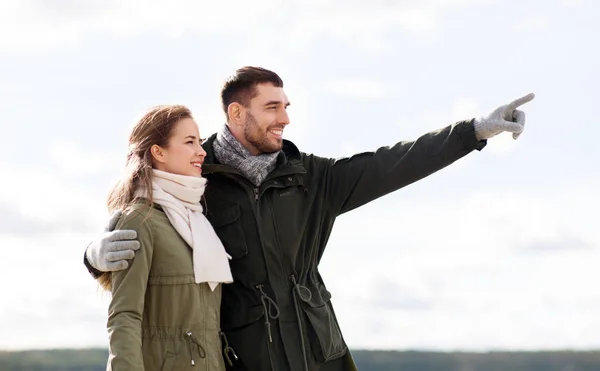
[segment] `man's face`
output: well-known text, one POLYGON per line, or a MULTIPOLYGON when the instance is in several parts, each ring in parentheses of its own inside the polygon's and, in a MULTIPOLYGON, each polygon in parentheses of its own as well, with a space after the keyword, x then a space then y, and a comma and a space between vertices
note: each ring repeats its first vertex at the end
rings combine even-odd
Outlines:
POLYGON ((257 94, 250 102, 249 106, 246 110, 246 116, 244 124, 244 138, 248 146, 251 153, 255 155, 262 153, 271 153, 281 150, 283 145, 283 140, 282 138, 284 129, 290 122, 287 112, 287 108, 290 104, 282 88, 267 83, 265 84, 260 84, 256 86, 257 94))

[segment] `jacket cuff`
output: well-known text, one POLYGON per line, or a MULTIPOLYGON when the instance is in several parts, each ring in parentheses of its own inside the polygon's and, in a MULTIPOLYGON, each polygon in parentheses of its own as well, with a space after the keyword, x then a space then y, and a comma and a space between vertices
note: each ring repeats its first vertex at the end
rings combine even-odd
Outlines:
POLYGON ((88 270, 88 271, 94 279, 96 279, 100 277, 104 272, 98 270, 91 265, 87 259, 87 253, 86 255, 87 249, 86 247, 86 251, 84 253, 83 261, 85 266, 88 270))
POLYGON ((475 119, 461 121, 456 124, 456 128, 461 139, 466 149, 471 150, 477 149, 475 150, 481 151, 487 144, 487 140, 478 140, 475 133, 475 128, 474 123, 475 119))

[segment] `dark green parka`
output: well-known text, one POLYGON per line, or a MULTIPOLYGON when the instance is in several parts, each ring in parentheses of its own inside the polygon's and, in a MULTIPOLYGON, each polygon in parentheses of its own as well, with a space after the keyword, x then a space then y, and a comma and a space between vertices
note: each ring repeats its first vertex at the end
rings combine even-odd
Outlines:
POLYGON ((230 255, 234 283, 222 286, 221 327, 238 358, 230 370, 321 371, 356 370, 339 327, 330 301, 331 297, 318 271, 318 266, 337 216, 434 173, 476 149, 481 150, 487 142, 476 140, 472 121, 464 121, 424 135, 414 141, 401 142, 396 145, 338 160, 302 153, 289 141, 284 141, 284 147, 276 168, 258 189, 233 168, 218 164, 213 151, 214 134, 204 145, 207 155, 202 170, 208 181, 206 191, 207 215, 230 255))

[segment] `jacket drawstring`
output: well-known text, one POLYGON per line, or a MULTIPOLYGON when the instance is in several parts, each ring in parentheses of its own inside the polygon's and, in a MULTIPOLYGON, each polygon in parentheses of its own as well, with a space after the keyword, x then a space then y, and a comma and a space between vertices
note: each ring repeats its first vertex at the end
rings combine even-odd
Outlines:
POLYGON ((206 357, 206 353, 204 349, 196 339, 192 336, 192 332, 188 330, 185 334, 187 341, 188 339, 190 353, 191 365, 193 366, 195 365, 195 361, 193 358, 192 344, 196 345, 198 353, 201 358, 205 358, 206 357))
POLYGON ((272 338, 271 327, 270 319, 277 319, 279 316, 279 309, 275 301, 266 294, 263 289, 264 285, 257 285, 256 287, 261 293, 261 301, 262 301, 265 318, 265 327, 266 327, 269 339, 269 342, 272 342, 272 338))
POLYGON ((220 334, 222 338, 224 346, 223 349, 223 353, 226 359, 230 366, 233 366, 233 363, 230 357, 230 353, 236 361, 239 359, 234 350, 232 347, 230 347, 226 336, 224 332, 222 331, 221 330, 220 334))
POLYGON ((306 287, 297 283, 295 275, 291 275, 290 278, 294 285, 293 292, 294 290, 293 297, 294 307, 296 312, 296 316, 301 340, 301 347, 303 355, 304 367, 306 371, 309 371, 308 367, 307 354, 305 344, 305 339, 303 330, 302 325, 303 321, 301 321, 300 308, 298 304, 298 298, 304 301, 310 301, 312 297, 311 291, 306 287))

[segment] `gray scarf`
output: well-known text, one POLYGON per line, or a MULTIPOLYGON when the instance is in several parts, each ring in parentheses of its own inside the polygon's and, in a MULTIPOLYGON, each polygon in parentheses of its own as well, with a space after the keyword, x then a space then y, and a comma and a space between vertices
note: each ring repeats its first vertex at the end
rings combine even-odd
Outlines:
POLYGON ((224 125, 221 131, 217 133, 216 140, 212 143, 216 158, 220 163, 232 167, 237 170, 257 187, 260 186, 269 173, 275 169, 279 152, 270 153, 266 153, 255 156, 250 153, 231 133, 227 125, 224 125))

